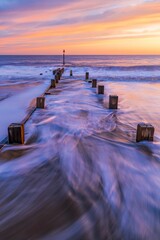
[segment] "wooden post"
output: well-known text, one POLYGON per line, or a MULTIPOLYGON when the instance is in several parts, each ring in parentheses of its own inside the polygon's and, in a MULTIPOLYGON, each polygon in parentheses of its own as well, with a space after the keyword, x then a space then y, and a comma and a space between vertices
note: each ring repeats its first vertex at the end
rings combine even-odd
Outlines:
POLYGON ((62 74, 60 70, 57 74, 60 81, 62 74))
POLYGON ((59 81, 61 79, 63 72, 62 74, 62 70, 60 70, 58 74, 59 74, 59 81))
POLYGON ((36 107, 39 108, 44 108, 45 106, 45 97, 37 97, 36 107))
POLYGON ((8 130, 8 140, 9 144, 24 144, 24 124, 14 123, 13 123, 9 125, 8 130))
POLYGON ((56 88, 56 80, 55 79, 51 79, 51 88, 56 88))
POLYGON ((92 88, 96 88, 97 86, 97 79, 92 79, 92 88))
POLYGON ((90 79, 89 78, 89 72, 86 72, 86 80, 90 79))
POLYGON ((70 71, 70 75, 72 78, 73 74, 72 70, 70 70, 70 71))
POLYGON ((63 67, 65 64, 65 50, 63 50, 63 67))
POLYGON ((57 74, 56 73, 55 78, 56 83, 60 82, 59 81, 59 75, 57 74))
POLYGON ((57 74, 59 74, 59 75, 61 79, 62 74, 62 70, 60 69, 57 74))
POLYGON ((137 130, 136 141, 138 142, 146 140, 149 141, 153 141, 154 135, 154 127, 150 124, 146 123, 148 124, 144 123, 139 123, 137 126, 137 130))
POLYGON ((98 85, 98 94, 104 94, 104 85, 98 85))
POLYGON ((109 109, 117 109, 118 107, 118 96, 116 95, 110 95, 109 98, 109 109))

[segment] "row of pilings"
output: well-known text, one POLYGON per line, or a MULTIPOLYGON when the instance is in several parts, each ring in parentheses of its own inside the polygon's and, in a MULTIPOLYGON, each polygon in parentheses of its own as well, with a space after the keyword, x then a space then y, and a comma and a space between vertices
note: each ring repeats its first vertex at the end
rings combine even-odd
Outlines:
MULTIPOLYGON (((8 128, 8 137, 5 138, 0 144, 0 150, 6 144, 24 144, 25 140, 25 124, 36 110, 36 109, 40 108, 44 109, 45 107, 45 95, 49 95, 50 94, 49 90, 52 88, 56 88, 56 86, 59 82, 64 72, 64 68, 58 68, 54 70, 53 71, 54 78, 52 78, 49 86, 44 93, 36 98, 36 104, 30 111, 24 119, 19 123, 11 123, 8 128)), ((136 140, 138 142, 146 140, 147 141, 153 141, 155 128, 151 124, 147 123, 140 123, 137 125, 137 129, 136 140)), ((91 84, 92 88, 96 88, 97 90, 97 94, 102 94, 102 95, 106 92, 104 91, 105 87, 104 85, 101 81, 100 84, 97 79, 90 79, 89 74, 89 72, 85 72, 85 81, 86 81, 91 84)), ((109 109, 118 109, 118 96, 116 95, 109 95, 109 109)), ((70 77, 73 77, 73 72, 74 71, 70 70, 70 77)))

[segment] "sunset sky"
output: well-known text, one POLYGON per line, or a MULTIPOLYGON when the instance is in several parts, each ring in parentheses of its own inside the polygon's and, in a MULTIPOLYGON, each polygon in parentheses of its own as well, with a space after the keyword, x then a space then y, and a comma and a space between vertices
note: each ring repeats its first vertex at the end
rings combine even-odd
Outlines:
POLYGON ((89 1, 83 0, 16 0, 0 0, 0 54, 61 54, 62 49, 66 49, 68 54, 160 54, 160 0, 93 0, 89 1))

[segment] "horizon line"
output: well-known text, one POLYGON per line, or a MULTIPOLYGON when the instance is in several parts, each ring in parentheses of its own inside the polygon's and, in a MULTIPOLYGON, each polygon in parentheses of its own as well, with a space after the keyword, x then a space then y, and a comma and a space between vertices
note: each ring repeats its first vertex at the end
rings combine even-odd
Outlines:
MULTIPOLYGON (((160 54, 64 54, 67 56, 160 56, 160 54)), ((0 56, 59 56, 63 55, 63 53, 61 54, 0 54, 0 56)))

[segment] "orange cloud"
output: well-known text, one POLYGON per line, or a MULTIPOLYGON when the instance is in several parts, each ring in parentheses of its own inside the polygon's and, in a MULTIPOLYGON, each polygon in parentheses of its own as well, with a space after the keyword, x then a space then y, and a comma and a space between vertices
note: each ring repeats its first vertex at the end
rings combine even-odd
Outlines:
POLYGON ((160 29, 159 25, 160 19, 160 3, 157 1, 153 1, 147 2, 143 0, 135 0, 134 5, 125 0, 120 1, 116 0, 106 2, 103 0, 95 0, 87 4, 84 0, 80 1, 67 3, 67 5, 59 5, 51 8, 39 9, 29 9, 18 13, 14 10, 11 14, 11 19, 6 19, 6 17, 0 17, 4 25, 0 26, 1 37, 0 46, 0 54, 58 54, 65 47, 70 54, 160 54, 160 29))

